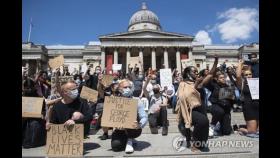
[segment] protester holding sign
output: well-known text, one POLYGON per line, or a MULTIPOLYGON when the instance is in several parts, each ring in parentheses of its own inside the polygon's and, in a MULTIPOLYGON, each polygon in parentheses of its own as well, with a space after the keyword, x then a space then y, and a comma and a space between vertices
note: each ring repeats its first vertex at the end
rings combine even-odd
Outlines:
POLYGON ((202 89, 204 83, 207 79, 200 80, 197 78, 198 72, 196 68, 192 66, 189 66, 184 69, 183 73, 183 77, 184 81, 180 82, 180 84, 177 93, 177 102, 176 109, 177 113, 177 118, 179 121, 179 131, 186 137, 187 143, 187 147, 191 147, 192 151, 196 151, 202 149, 207 146, 202 145, 208 141, 209 122, 204 108, 202 105, 199 89, 202 89), (193 133, 191 137, 191 129, 190 131, 191 126, 194 126, 193 133), (190 144, 191 138, 192 136, 194 143, 190 144))
MULTIPOLYGON (((143 105, 140 100, 138 103, 137 116, 137 120, 135 120, 134 125, 133 125, 135 129, 125 129, 121 127, 118 128, 113 131, 112 136, 111 144, 113 152, 114 151, 120 151, 124 149, 126 153, 130 153, 134 152, 133 144, 132 139, 140 136, 142 132, 142 127, 143 129, 147 122, 147 116, 144 110, 144 105, 143 105)), ((132 89, 132 85, 130 81, 126 79, 119 81, 119 85, 118 89, 120 93, 120 96, 128 98, 132 98, 133 91, 132 89)))
POLYGON ((238 65, 237 72, 237 77, 236 82, 237 80, 237 85, 241 92, 241 98, 243 110, 243 112, 246 123, 247 128, 246 129, 242 128, 239 129, 240 132, 245 135, 249 137, 259 137, 258 129, 259 125, 259 100, 253 100, 251 94, 248 83, 248 79, 252 78, 252 71, 249 69, 245 70, 242 74, 242 70, 244 61, 242 60, 240 60, 238 65))
POLYGON ((87 135, 89 131, 89 127, 91 119, 92 121, 92 116, 88 105, 87 100, 80 98, 79 95, 76 83, 74 81, 70 81, 61 86, 61 92, 62 100, 55 104, 53 108, 52 114, 50 119, 50 123, 59 124, 65 124, 66 126, 70 126, 77 123, 83 123, 84 125, 84 131, 85 135, 87 135))

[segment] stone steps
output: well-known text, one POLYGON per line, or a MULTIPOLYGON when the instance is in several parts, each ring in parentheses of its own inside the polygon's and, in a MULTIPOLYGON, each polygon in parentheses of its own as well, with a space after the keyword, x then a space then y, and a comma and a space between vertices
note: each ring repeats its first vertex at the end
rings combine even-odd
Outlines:
MULTIPOLYGON (((177 114, 174 114, 172 113, 172 109, 168 109, 168 118, 169 122, 168 133, 179 133, 177 119, 176 121, 177 114)), ((231 123, 232 125, 236 124, 240 125, 241 124, 245 124, 244 117, 242 112, 233 112, 231 113, 232 119, 231 123)), ((142 133, 145 134, 151 134, 150 128, 149 127, 149 123, 147 123, 147 125, 143 128, 142 133)), ((90 132, 91 134, 102 135, 103 133, 102 129, 101 129, 97 131, 91 130, 90 132)), ((207 113, 207 114, 209 121, 211 121, 212 115, 209 113, 207 113)), ((162 130, 162 128, 159 128, 158 131, 159 134, 161 134, 162 130)), ((110 130, 109 133, 110 136, 112 130, 110 130)))

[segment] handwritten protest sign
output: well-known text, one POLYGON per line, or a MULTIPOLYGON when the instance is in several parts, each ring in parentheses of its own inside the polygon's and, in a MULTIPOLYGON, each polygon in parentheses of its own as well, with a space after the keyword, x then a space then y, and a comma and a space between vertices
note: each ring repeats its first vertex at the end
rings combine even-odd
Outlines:
POLYGON ((114 71, 117 70, 121 70, 122 68, 122 64, 114 64, 113 63, 112 68, 114 71))
POLYGON ((172 76, 171 69, 160 69, 160 83, 162 88, 164 88, 165 86, 169 87, 168 86, 172 85, 172 76))
POLYGON ((22 117, 40 118, 41 118, 41 114, 43 103, 44 98, 43 100, 43 98, 35 97, 22 97, 22 117))
POLYGON ((235 98, 235 94, 234 90, 236 90, 232 87, 223 87, 225 88, 220 88, 219 93, 219 100, 225 99, 234 100, 235 98))
MULTIPOLYGON (((68 82, 69 81, 74 81, 74 80, 73 76, 59 76, 58 78, 59 82, 58 80, 59 85, 62 85, 68 82)), ((55 82, 56 78, 54 77, 52 77, 51 80, 51 87, 55 87, 55 84, 56 80, 55 82)))
POLYGON ((98 92, 98 91, 92 89, 85 86, 83 86, 80 96, 82 98, 89 100, 93 102, 97 102, 98 92))
POLYGON ((58 68, 64 64, 64 56, 62 55, 58 55, 60 56, 53 58, 55 59, 50 59, 49 61, 49 65, 53 70, 58 68))
POLYGON ((247 78, 248 84, 252 99, 254 100, 258 100, 259 98, 259 78, 247 78))
POLYGON ((107 87, 112 84, 113 78, 113 76, 111 75, 103 75, 103 77, 102 81, 101 81, 104 86, 107 87))
POLYGON ((51 124, 50 126, 50 130, 47 131, 47 137, 46 152, 47 156, 67 156, 71 157, 76 156, 82 156, 83 154, 83 149, 84 129, 83 124, 76 124, 69 128, 68 128, 62 124, 51 124))
POLYGON ((132 68, 136 65, 134 64, 138 64, 135 66, 138 68, 140 68, 140 57, 138 56, 136 57, 130 57, 129 60, 128 64, 130 64, 129 67, 132 68))
POLYGON ((190 59, 183 59, 182 61, 181 59, 182 68, 184 69, 189 66, 194 66, 194 61, 190 59))
POLYGON ((135 121, 137 121, 137 111, 138 101, 139 100, 135 99, 120 97, 110 97, 106 96, 105 98, 104 105, 103 114, 101 122, 101 126, 104 127, 121 127, 126 128, 133 129, 134 120, 135 121))

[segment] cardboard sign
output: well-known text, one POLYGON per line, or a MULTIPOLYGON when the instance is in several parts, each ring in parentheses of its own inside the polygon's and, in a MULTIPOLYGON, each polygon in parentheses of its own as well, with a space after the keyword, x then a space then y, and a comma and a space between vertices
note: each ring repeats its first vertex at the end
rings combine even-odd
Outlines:
POLYGON ((182 61, 181 59, 182 68, 184 69, 189 66, 194 66, 195 65, 193 60, 189 59, 183 59, 182 61))
POLYGON ((122 68, 122 64, 114 64, 113 63, 112 68, 114 71, 119 70, 123 69, 122 68))
POLYGON ((41 113, 44 99, 39 97, 22 97, 22 117, 39 118, 41 118, 41 113))
POLYGON ((234 100, 235 98, 235 91, 233 90, 236 90, 232 87, 226 87, 224 88, 220 88, 219 93, 219 100, 225 99, 234 100))
POLYGON ((120 97, 110 97, 106 96, 105 98, 103 110, 103 114, 101 122, 101 126, 104 127, 121 127, 131 129, 135 128, 133 127, 134 121, 137 121, 137 113, 138 101, 139 100, 135 99, 120 97))
POLYGON ((47 137, 46 152, 47 156, 75 156, 75 157, 84 155, 83 154, 83 147, 84 133, 84 129, 83 124, 76 124, 71 127, 68 129, 62 124, 52 124, 50 128, 51 129, 47 131, 47 137))
POLYGON ((61 67, 64 63, 64 56, 62 55, 58 55, 60 56, 53 58, 55 59, 50 59, 49 62, 49 66, 54 70, 58 68, 60 68, 60 65, 61 67))
POLYGON ((101 81, 104 86, 107 87, 112 84, 113 80, 114 77, 111 75, 103 75, 103 77, 102 81, 101 81))
POLYGON ((259 98, 259 78, 247 78, 248 84, 252 99, 254 100, 258 100, 259 98))
POLYGON ((135 67, 135 63, 136 65, 137 63, 136 68, 140 68, 140 57, 138 56, 136 57, 130 57, 128 64, 131 64, 129 66, 130 68, 134 68, 135 67))
POLYGON ((172 85, 172 76, 171 69, 160 69, 160 83, 162 88, 164 88, 165 86, 169 87, 168 86, 172 85))
POLYGON ((92 89, 85 86, 83 86, 80 96, 82 98, 89 100, 93 102, 97 102, 98 92, 98 91, 92 89))
MULTIPOLYGON (((59 81, 58 81, 60 85, 62 85, 68 82, 69 81, 74 81, 74 80, 73 76, 60 76, 58 77, 59 81)), ((51 79, 51 87, 54 87, 55 85, 55 81, 56 83, 55 79, 57 78, 53 77, 51 79)))

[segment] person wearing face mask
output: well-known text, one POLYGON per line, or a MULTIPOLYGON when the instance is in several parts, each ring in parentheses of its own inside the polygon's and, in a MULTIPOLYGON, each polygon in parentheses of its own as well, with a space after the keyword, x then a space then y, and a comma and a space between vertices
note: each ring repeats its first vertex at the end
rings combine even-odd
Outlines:
POLYGON ((208 139, 209 125, 209 121, 207 117, 205 109, 201 101, 200 92, 207 79, 201 79, 197 78, 198 74, 197 70, 194 66, 189 66, 184 69, 183 74, 183 78, 184 80, 180 82, 179 87, 177 93, 177 103, 175 111, 177 112, 178 127, 181 134, 186 137, 187 145, 188 148, 191 147, 192 152, 196 152, 202 149, 207 149, 206 143, 208 139), (190 129, 192 126, 194 127, 192 133, 190 129))
MULTIPOLYGON (((147 122, 147 115, 145 111, 144 110, 144 105, 139 100, 138 104, 137 115, 137 120, 135 120, 135 124, 134 125, 135 129, 131 129, 117 128, 113 131, 111 139, 111 146, 113 151, 120 151, 125 150, 126 153, 130 153, 134 152, 133 143, 133 139, 139 137, 141 134, 143 129, 147 122)), ((126 79, 122 79, 119 83, 118 91, 120 92, 120 97, 132 98, 133 91, 132 88, 132 82, 126 79)))
POLYGON ((237 75, 236 82, 238 87, 241 92, 242 99, 241 100, 242 102, 243 112, 246 123, 247 128, 240 128, 239 130, 240 134, 245 135, 249 137, 258 138, 259 136, 258 128, 259 126, 259 100, 253 100, 250 92, 247 79, 252 78, 252 72, 250 69, 246 69, 242 74, 243 62, 244 64, 243 60, 240 60, 238 66, 237 71, 237 75), (243 74, 243 78, 242 76, 243 74))
POLYGON ((144 88, 144 93, 150 101, 149 103, 150 107, 148 113, 148 117, 150 129, 152 134, 158 134, 158 126, 162 126, 162 135, 164 136, 168 134, 168 129, 167 110, 167 98, 162 95, 160 91, 161 88, 160 85, 156 84, 153 87, 153 95, 149 96, 148 92, 144 88))
POLYGON ((84 124, 84 136, 86 136, 89 132, 90 121, 92 120, 92 117, 87 100, 80 98, 79 95, 76 83, 73 81, 69 81, 61 86, 60 93, 62 99, 53 106, 52 113, 50 119, 50 123, 57 124, 63 124, 67 126, 70 126, 76 124, 84 124))

